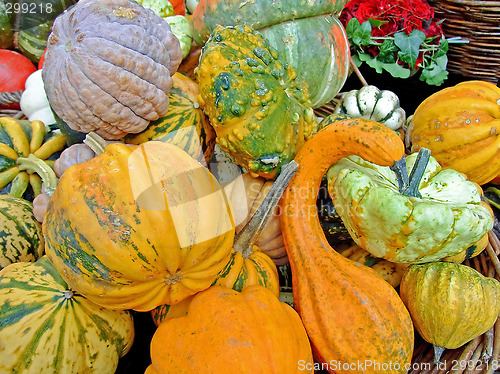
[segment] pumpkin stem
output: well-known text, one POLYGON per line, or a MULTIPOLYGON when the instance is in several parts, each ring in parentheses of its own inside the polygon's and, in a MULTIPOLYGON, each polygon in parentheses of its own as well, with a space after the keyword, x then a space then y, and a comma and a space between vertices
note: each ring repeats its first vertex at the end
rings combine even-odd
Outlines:
POLYGON ((283 166, 281 172, 271 187, 268 193, 256 211, 247 223, 235 237, 233 246, 235 251, 242 253, 244 258, 248 258, 253 252, 253 245, 259 235, 262 231, 281 197, 289 182, 298 169, 298 164, 293 160, 283 166))
POLYGON ((53 169, 43 160, 37 157, 33 154, 30 154, 26 157, 19 157, 16 162, 19 169, 22 170, 26 170, 30 175, 35 173, 39 175, 43 181, 45 192, 50 196, 53 194, 57 186, 58 179, 53 169))
POLYGON ((91 132, 89 133, 88 133, 83 141, 92 151, 98 155, 103 154, 104 150, 109 143, 109 142, 96 133, 95 132, 91 132))
POLYGON ((434 361, 436 364, 440 362, 441 357, 445 350, 445 348, 437 345, 433 345, 434 351, 434 361))
POLYGON ((431 150, 424 148, 420 148, 414 164, 408 177, 406 166, 406 159, 404 156, 399 160, 395 162, 391 169, 396 175, 398 181, 398 185, 400 193, 405 196, 421 198, 422 197, 419 191, 420 183, 429 162, 431 150))

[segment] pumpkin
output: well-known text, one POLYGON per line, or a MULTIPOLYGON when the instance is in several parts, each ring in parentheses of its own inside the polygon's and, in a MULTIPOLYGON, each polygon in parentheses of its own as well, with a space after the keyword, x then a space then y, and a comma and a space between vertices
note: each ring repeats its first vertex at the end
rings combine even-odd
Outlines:
POLYGON ((88 373, 111 374, 115 372, 119 359, 130 350, 134 337, 134 325, 130 313, 126 311, 116 311, 100 307, 74 292, 68 287, 50 261, 45 256, 35 262, 22 262, 9 265, 0 271, 0 339, 2 346, 0 353, 1 369, 3 373, 24 373, 28 374, 51 373, 88 373))
POLYGON ((177 146, 152 140, 139 146, 129 146, 122 143, 109 143, 101 154, 86 162, 74 165, 64 172, 48 205, 43 228, 46 241, 46 253, 72 289, 98 304, 109 308, 148 311, 162 304, 176 304, 186 297, 208 288, 229 260, 234 236, 234 223, 222 188, 208 170, 177 146), (208 220, 206 212, 211 212, 208 220))
MULTIPOLYGON (((500 283, 496 279, 484 276, 473 268, 453 262, 432 262, 434 263, 418 264, 408 267, 403 276, 400 286, 400 296, 409 310, 415 327, 423 339, 436 346, 442 348, 454 349, 459 347, 489 330, 494 324, 500 312, 500 283)), ((437 360, 442 349, 437 349, 437 360)))
POLYGON ((40 223, 34 217, 32 204, 24 199, 13 197, 6 195, 0 195, 0 241, 1 245, 0 268, 1 269, 13 262, 21 262, 36 261, 43 255, 44 249, 44 240, 40 223))
POLYGON ((56 120, 50 107, 45 90, 42 78, 42 70, 37 70, 27 78, 25 84, 25 89, 20 98, 20 106, 21 110, 26 117, 30 121, 38 120, 44 123, 46 127, 55 124, 56 120))
POLYGON ((146 9, 134 1, 124 0, 81 0, 54 20, 52 32, 49 37, 42 76, 44 82, 51 82, 46 87, 47 96, 52 109, 71 129, 87 133, 94 131, 108 139, 120 139, 128 133, 136 133, 145 129, 149 123, 165 115, 168 109, 168 92, 172 85, 171 75, 176 71, 182 59, 179 41, 171 31, 167 23, 150 9, 146 9))
MULTIPOLYGON (((35 65, 26 57, 20 53, 10 50, 0 49, 0 93, 11 93, 20 92, 25 89, 25 81, 36 69, 35 65)), ((4 104, 0 106, 5 109, 20 109, 19 103, 14 103, 12 104, 4 104)))
POLYGON ((356 243, 374 256, 398 263, 417 263, 435 261, 460 253, 481 239, 493 227, 493 217, 490 211, 481 200, 481 193, 476 184, 466 179, 464 175, 454 170, 442 168, 432 155, 423 151, 412 154, 403 159, 403 165, 397 168, 376 165, 357 156, 350 156, 341 160, 331 167, 327 173, 329 190, 334 204, 351 236, 356 243))
POLYGON ((275 179, 283 165, 289 162, 297 151, 316 129, 316 120, 308 98, 307 86, 296 74, 270 47, 261 34, 248 27, 228 27, 218 27, 205 45, 201 54, 197 74, 200 90, 200 105, 207 115, 217 134, 216 141, 222 150, 229 153, 234 160, 254 176, 259 176, 269 179, 275 179))
POLYGON ((226 372, 235 373, 283 374, 300 373, 313 373, 311 347, 303 325, 297 313, 288 305, 279 301, 271 291, 261 286, 252 286, 244 289, 241 293, 221 286, 214 286, 194 296, 187 315, 164 321, 155 332, 151 341, 151 357, 152 363, 146 370, 145 374, 176 373, 195 373, 218 374, 226 372))
POLYGON ((454 86, 443 89, 426 98, 416 109, 411 119, 408 129, 412 152, 416 152, 422 147, 430 149, 433 155, 443 168, 450 168, 466 174, 468 179, 481 185, 490 181, 500 174, 500 138, 499 134, 500 118, 500 88, 493 83, 482 81, 465 81, 454 86))
POLYGON ((379 258, 373 257, 371 254, 355 244, 350 245, 345 245, 336 249, 341 255, 353 261, 372 268, 378 274, 385 280, 395 288, 399 286, 404 272, 408 265, 409 264, 401 264, 395 263, 379 258))
POLYGON ((273 2, 273 11, 269 12, 269 4, 267 0, 258 0, 246 3, 242 6, 240 1, 201 0, 193 14, 192 21, 194 32, 194 41, 199 45, 203 45, 218 25, 227 26, 245 25, 262 33, 269 43, 307 84, 309 88, 309 97, 313 108, 318 108, 333 99, 343 86, 348 76, 350 52, 348 39, 344 28, 337 17, 347 2, 343 0, 327 1, 323 0, 303 1, 285 1, 281 0, 273 2), (311 56, 314 56, 314 63, 311 65, 311 56))
MULTIPOLYGON (((333 250, 328 243, 322 231, 316 211, 308 208, 315 205, 321 181, 330 165, 349 155, 359 155, 381 165, 390 165, 404 156, 404 145, 396 133, 383 125, 371 120, 359 118, 350 120, 337 121, 317 132, 301 149, 294 158, 300 167, 289 184, 282 198, 282 231, 292 273, 294 304, 303 322, 311 342, 316 360, 322 363, 338 363, 367 362, 393 363, 384 373, 406 373, 405 367, 411 360, 414 342, 413 327, 409 314, 394 288, 372 269, 355 263, 333 250)), ((376 367, 363 367, 366 374, 380 372, 376 367)), ((359 369, 348 367, 346 373, 359 373, 359 369)))
POLYGON ((48 133, 44 124, 40 121, 19 120, 9 117, 0 117, 0 189, 2 194, 7 194, 32 201, 34 197, 41 193, 42 178, 48 179, 47 173, 53 173, 52 168, 54 160, 66 146, 66 139, 64 135, 52 132, 48 133), (32 168, 38 166, 36 170, 32 168))
MULTIPOLYGON (((212 285, 223 286, 240 292, 248 287, 255 285, 261 285, 273 292, 278 299, 280 295, 280 288, 278 271, 276 266, 270 257, 263 253, 255 243, 260 238, 260 234, 267 224, 286 186, 297 169, 297 165, 293 161, 284 167, 283 171, 267 193, 256 211, 252 213, 251 217, 236 235, 230 260, 222 271, 218 274, 216 279, 212 285)), ((164 320, 187 314, 190 303, 194 296, 192 296, 175 305, 163 305, 156 308, 152 311, 153 320, 157 326, 164 320)))
POLYGON ((335 108, 334 112, 349 115, 354 118, 368 118, 383 124, 393 130, 397 130, 401 128, 406 121, 406 112, 401 108, 399 98, 394 92, 387 90, 381 90, 375 86, 371 85, 367 85, 358 90, 352 90, 341 95, 341 101, 335 108))
POLYGON ((442 261, 448 261, 452 262, 463 263, 466 259, 470 259, 475 257, 482 253, 487 246, 489 242, 489 236, 490 235, 486 234, 475 243, 456 255, 443 258, 442 261))
POLYGON ((180 73, 176 72, 172 77, 173 85, 168 94, 169 102, 169 109, 165 116, 151 122, 145 130, 137 134, 130 134, 124 137, 124 141, 129 144, 140 144, 150 140, 157 140, 171 143, 183 149, 194 158, 206 165, 209 164, 213 154, 216 134, 209 122, 208 118, 200 107, 198 101, 199 89, 198 84, 188 77, 180 73))
MULTIPOLYGON (((274 182, 260 177, 254 178, 248 173, 244 173, 230 182, 224 185, 225 192, 232 204, 235 223, 236 233, 240 232, 260 206, 262 202, 269 192, 274 182)), ((287 255, 282 238, 279 215, 279 205, 273 211, 271 216, 265 226, 256 239, 255 244, 261 251, 269 256, 274 262, 278 266, 288 263, 287 255)))

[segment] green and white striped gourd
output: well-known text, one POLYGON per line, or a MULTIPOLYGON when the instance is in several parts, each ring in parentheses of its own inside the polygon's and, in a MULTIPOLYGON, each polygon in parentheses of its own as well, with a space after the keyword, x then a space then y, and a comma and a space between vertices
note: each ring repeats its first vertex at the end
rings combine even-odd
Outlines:
POLYGON ((129 312, 113 310, 100 307, 70 290, 46 256, 35 262, 22 262, 9 265, 0 271, 0 373, 5 374, 71 374, 113 374, 116 370, 119 358, 130 350, 134 336, 133 320, 129 312))
POLYGON ((41 225, 34 217, 32 203, 24 199, 14 197, 7 195, 0 195, 0 270, 11 263, 20 262, 33 262, 39 259, 43 255, 44 249, 44 242, 41 225))

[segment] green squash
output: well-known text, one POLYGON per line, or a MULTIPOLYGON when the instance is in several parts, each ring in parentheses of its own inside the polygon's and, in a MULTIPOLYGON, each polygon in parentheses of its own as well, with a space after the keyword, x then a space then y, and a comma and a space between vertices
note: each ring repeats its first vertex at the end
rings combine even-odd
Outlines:
POLYGON ((128 311, 118 311, 100 307, 70 290, 48 258, 44 256, 36 262, 22 262, 9 265, 0 271, 0 369, 2 373, 24 374, 61 373, 113 374, 116 370, 119 358, 130 350, 134 337, 134 328, 132 316, 128 311))
POLYGON ((200 88, 200 105, 207 115, 217 134, 217 142, 222 150, 230 154, 236 162, 254 176, 261 176, 267 179, 274 179, 280 172, 282 166, 292 160, 296 153, 310 136, 316 131, 317 121, 310 104, 307 85, 290 66, 285 63, 262 35, 248 27, 238 26, 218 27, 204 46, 196 72, 200 88))
POLYGON ((17 47, 22 54, 27 57, 33 62, 36 63, 39 61, 43 54, 47 45, 47 38, 50 33, 52 24, 53 21, 49 21, 28 29, 22 30, 18 33, 17 42, 17 47))
POLYGON ((20 262, 33 262, 39 259, 43 255, 44 249, 44 240, 41 225, 34 217, 32 203, 24 199, 14 197, 6 195, 0 195, 0 270, 11 263, 20 262))
POLYGON ((434 261, 458 254, 480 240, 493 227, 493 218, 490 211, 481 200, 481 194, 476 184, 466 179, 464 175, 451 169, 443 169, 433 157, 426 155, 413 153, 399 162, 399 168, 381 167, 355 156, 344 158, 330 168, 327 174, 329 192, 336 208, 351 236, 356 243, 374 256, 398 263, 420 263, 434 261), (398 178, 399 175, 410 175, 410 178, 398 178))
POLYGON ((0 194, 8 194, 15 197, 31 200, 41 193, 42 182, 43 178, 50 178, 45 174, 50 174, 55 160, 66 146, 67 142, 64 135, 52 132, 48 132, 44 124, 40 121, 19 120, 9 117, 0 117, 0 194), (37 170, 32 169, 35 164, 38 166, 37 170))
POLYGON ((0 49, 10 49, 13 45, 14 38, 14 34, 11 25, 9 16, 6 11, 5 1, 0 1, 0 49))

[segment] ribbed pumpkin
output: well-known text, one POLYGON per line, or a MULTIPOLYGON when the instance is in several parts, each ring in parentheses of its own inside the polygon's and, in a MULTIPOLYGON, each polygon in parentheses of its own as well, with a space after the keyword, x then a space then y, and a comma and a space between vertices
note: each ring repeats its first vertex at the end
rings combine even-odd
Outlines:
POLYGON ((178 374, 199 373, 209 374, 236 373, 275 374, 314 373, 310 343, 301 321, 296 312, 288 305, 279 301, 272 292, 261 286, 252 286, 245 289, 240 293, 224 287, 215 286, 196 295, 190 305, 188 315, 167 320, 158 327, 151 341, 151 355, 152 363, 146 370, 145 374, 174 373, 178 374))
POLYGON ((216 134, 203 111, 200 107, 198 101, 199 89, 198 84, 188 77, 180 73, 176 72, 172 77, 173 85, 168 94, 169 102, 169 108, 167 114, 155 121, 151 122, 145 130, 137 134, 129 134, 124 139, 125 142, 131 144, 140 144, 152 140, 162 141, 171 143, 183 149, 194 158, 206 165, 209 164, 213 154, 216 134))
POLYGON ((86 162, 72 166, 64 172, 48 205, 43 229, 46 240, 46 253, 72 289, 100 305, 112 308, 148 311, 162 304, 176 304, 186 297, 208 288, 229 260, 234 236, 234 223, 222 188, 208 170, 178 147, 167 143, 152 141, 138 146, 129 146, 122 143, 110 143, 102 154, 86 162))
POLYGON ((1 193, 10 195, 15 197, 24 198, 31 201, 37 195, 41 193, 42 179, 39 172, 35 172, 28 170, 32 165, 32 161, 37 164, 42 168, 51 167, 61 151, 66 147, 66 139, 64 135, 53 133, 48 133, 43 123, 39 121, 18 120, 10 117, 0 117, 0 185, 1 193), (30 162, 27 158, 31 158, 30 162))
POLYGON ((167 95, 172 85, 171 75, 176 71, 182 59, 180 44, 167 23, 150 9, 146 9, 134 1, 124 0, 80 0, 75 5, 55 19, 48 43, 42 76, 46 84, 47 97, 52 108, 59 117, 66 122, 71 129, 87 133, 93 131, 108 139, 118 139, 129 133, 136 133, 145 129, 149 123, 166 114, 169 103, 167 95))
POLYGON ((0 245, 1 249, 0 258, 0 269, 14 262, 22 262, 35 261, 43 255, 44 249, 44 240, 41 226, 34 216, 32 204, 24 199, 12 197, 7 195, 0 195, 0 245))
POLYGON ((260 33, 248 27, 239 26, 233 27, 217 27, 203 48, 196 73, 200 88, 200 105, 207 115, 217 134, 217 142, 222 150, 230 154, 235 161, 254 176, 259 176, 269 179, 275 179, 283 165, 289 162, 307 139, 316 131, 317 122, 309 101, 307 85, 280 57, 270 46, 260 33))
POLYGON ((126 311, 116 311, 100 307, 70 290, 49 260, 45 256, 35 262, 22 262, 9 265, 0 271, 0 372, 32 374, 49 373, 80 373, 111 374, 115 372, 119 359, 130 350, 134 337, 134 325, 130 313, 126 311))
MULTIPOLYGON (((383 125, 371 120, 359 118, 334 122, 316 133, 301 149, 295 158, 300 167, 289 184, 282 198, 282 231, 292 273, 294 304, 305 326, 317 360, 324 363, 337 362, 345 363, 368 362, 393 363, 384 373, 406 373, 405 365, 411 362, 414 341, 413 328, 409 314, 394 288, 368 267, 357 264, 333 250, 329 245, 322 231, 315 208, 311 211, 310 206, 315 207, 319 186, 328 168, 344 156, 357 154, 381 165, 390 165, 404 156, 404 145, 396 133, 383 125)), ((376 366, 364 367, 364 374, 381 373, 376 366)), ((344 372, 353 374, 361 371, 350 366, 344 372)), ((335 368, 329 367, 333 373, 335 368)))
POLYGON ((201 0, 193 13, 192 20, 194 32, 194 41, 201 46, 218 25, 227 26, 246 25, 262 33, 269 43, 308 85, 309 89, 309 97, 313 108, 319 107, 333 99, 343 86, 348 76, 350 51, 349 44, 344 28, 337 16, 348 1, 342 0, 314 0, 310 1, 300 0, 287 1, 281 0, 273 1, 271 12, 268 0, 256 0, 244 3, 234 0, 227 1, 217 0, 201 0), (311 56, 314 56, 314 63, 311 63, 311 56))
POLYGON ((459 347, 490 329, 497 319, 500 312, 500 283, 494 278, 486 277, 471 267, 451 262, 436 262, 432 263, 412 265, 406 271, 400 284, 400 295, 409 310, 415 326, 422 338, 436 346, 443 348, 454 349, 459 347))
POLYGON ((411 151, 416 152, 422 147, 428 148, 443 168, 450 168, 466 174, 468 179, 482 185, 497 177, 500 173, 500 88, 491 83, 483 81, 465 81, 454 86, 443 89, 426 98, 415 110, 408 129, 411 142, 411 151))

